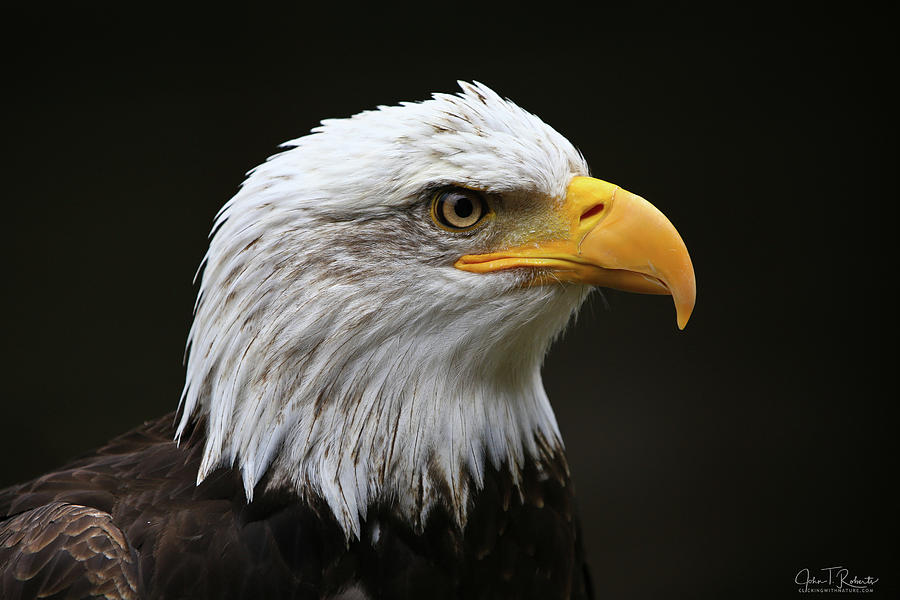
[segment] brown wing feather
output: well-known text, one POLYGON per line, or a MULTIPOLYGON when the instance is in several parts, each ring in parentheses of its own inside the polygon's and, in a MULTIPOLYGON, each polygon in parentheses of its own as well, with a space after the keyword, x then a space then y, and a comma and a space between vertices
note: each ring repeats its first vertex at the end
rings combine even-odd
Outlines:
POLYGON ((137 598, 136 560, 121 530, 114 525, 108 513, 89 507, 59 502, 54 502, 17 515, 0 523, 0 597, 10 600, 20 598, 75 598, 94 597, 112 600, 137 598))

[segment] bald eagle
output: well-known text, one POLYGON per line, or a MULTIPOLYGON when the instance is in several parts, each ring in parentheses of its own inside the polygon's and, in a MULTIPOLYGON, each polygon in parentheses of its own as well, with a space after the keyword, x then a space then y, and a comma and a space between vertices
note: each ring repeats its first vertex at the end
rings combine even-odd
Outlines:
POLYGON ((684 328, 695 302, 695 280, 689 255, 675 227, 646 200, 590 175, 586 161, 571 143, 544 122, 481 84, 461 83, 461 91, 327 121, 253 170, 216 217, 188 339, 185 386, 177 412, 143 425, 52 473, 0 492, 0 597, 14 598, 584 598, 592 595, 564 447, 539 371, 548 347, 595 286, 673 296, 679 327, 684 328))

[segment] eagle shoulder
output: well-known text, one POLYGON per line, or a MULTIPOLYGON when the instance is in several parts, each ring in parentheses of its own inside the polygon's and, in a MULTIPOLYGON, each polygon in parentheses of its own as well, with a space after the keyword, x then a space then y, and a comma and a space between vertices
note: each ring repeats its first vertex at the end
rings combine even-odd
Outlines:
POLYGON ((125 600, 137 598, 137 560, 123 533, 114 523, 109 513, 90 507, 62 502, 53 502, 19 514, 0 522, 0 596, 12 600, 18 598, 68 598, 95 597, 110 600, 125 600))

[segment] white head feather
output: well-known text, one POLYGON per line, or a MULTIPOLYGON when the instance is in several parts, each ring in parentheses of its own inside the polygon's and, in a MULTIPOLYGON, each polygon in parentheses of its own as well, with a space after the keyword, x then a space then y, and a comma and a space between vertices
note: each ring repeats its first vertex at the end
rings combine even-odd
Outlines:
POLYGON ((240 467, 248 500, 266 472, 271 485, 289 485, 306 497, 323 497, 349 537, 359 535, 361 519, 372 502, 389 501, 414 524, 421 524, 432 507, 443 502, 463 525, 471 485, 481 487, 485 466, 508 464, 515 477, 523 461, 561 443, 556 421, 541 382, 540 367, 547 348, 586 296, 587 287, 576 285, 522 287, 522 274, 512 272, 478 275, 453 268, 454 260, 489 242, 475 235, 454 235, 437 228, 429 218, 429 201, 436 187, 456 185, 518 197, 524 206, 550 206, 561 199, 572 176, 588 174, 583 158, 566 139, 534 116, 481 85, 460 83, 464 92, 326 121, 311 134, 284 144, 290 148, 253 170, 238 193, 219 212, 207 255, 189 345, 179 438, 190 421, 205 414, 209 426, 198 483, 219 465, 240 467))

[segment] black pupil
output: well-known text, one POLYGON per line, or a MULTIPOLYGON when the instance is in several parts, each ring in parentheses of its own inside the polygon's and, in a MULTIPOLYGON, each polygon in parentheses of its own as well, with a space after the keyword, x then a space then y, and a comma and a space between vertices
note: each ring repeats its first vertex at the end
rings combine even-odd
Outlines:
POLYGON ((467 197, 464 196, 456 198, 453 205, 453 209, 457 216, 464 219, 468 217, 473 213, 474 209, 473 202, 467 197))

